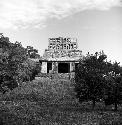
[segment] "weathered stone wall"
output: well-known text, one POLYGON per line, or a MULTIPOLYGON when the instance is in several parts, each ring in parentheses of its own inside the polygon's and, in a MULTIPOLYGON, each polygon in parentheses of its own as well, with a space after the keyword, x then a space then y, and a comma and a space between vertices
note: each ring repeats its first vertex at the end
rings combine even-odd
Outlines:
POLYGON ((52 70, 49 71, 49 73, 58 73, 58 63, 60 62, 64 62, 68 61, 70 64, 70 72, 74 71, 75 70, 75 66, 74 61, 78 61, 81 58, 83 58, 82 51, 77 49, 78 47, 77 43, 77 39, 69 38, 64 38, 60 37, 58 38, 49 38, 49 42, 48 49, 46 49, 43 55, 42 60, 46 60, 46 62, 43 62, 42 65, 42 71, 40 72, 45 73, 47 73, 47 65, 48 61, 51 62, 52 62, 52 70))
POLYGON ((41 71, 43 73, 47 73, 47 62, 42 62, 41 71))

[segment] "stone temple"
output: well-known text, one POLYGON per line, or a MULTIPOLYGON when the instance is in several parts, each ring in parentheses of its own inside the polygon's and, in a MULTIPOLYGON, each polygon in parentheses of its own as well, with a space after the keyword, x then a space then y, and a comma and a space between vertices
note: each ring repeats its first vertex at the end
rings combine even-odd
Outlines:
POLYGON ((83 59, 84 55, 83 57, 82 52, 81 50, 78 50, 78 45, 77 40, 76 38, 72 38, 66 37, 67 38, 59 37, 57 38, 49 38, 48 41, 49 39, 48 49, 45 49, 45 51, 43 55, 40 60, 39 60, 42 66, 41 73, 60 73, 58 74, 63 73, 63 74, 65 73, 69 73, 74 72, 75 68, 76 68, 79 62, 79 59, 83 59))

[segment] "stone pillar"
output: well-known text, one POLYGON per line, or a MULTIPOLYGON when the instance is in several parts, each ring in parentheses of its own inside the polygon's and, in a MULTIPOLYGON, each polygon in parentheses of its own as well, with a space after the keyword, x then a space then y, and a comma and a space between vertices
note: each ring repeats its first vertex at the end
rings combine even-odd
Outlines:
POLYGON ((54 75, 53 74, 53 79, 58 79, 58 62, 53 62, 53 68, 52 72, 54 75))
POLYGON ((73 69, 72 62, 70 62, 70 71, 71 73, 73 69))
POLYGON ((75 69, 75 63, 74 62, 70 62, 70 72, 74 71, 75 69))
POLYGON ((42 67, 41 72, 43 73, 47 73, 47 62, 42 62, 42 67))
POLYGON ((52 65, 53 69, 52 67, 53 73, 58 73, 58 62, 53 62, 52 65))

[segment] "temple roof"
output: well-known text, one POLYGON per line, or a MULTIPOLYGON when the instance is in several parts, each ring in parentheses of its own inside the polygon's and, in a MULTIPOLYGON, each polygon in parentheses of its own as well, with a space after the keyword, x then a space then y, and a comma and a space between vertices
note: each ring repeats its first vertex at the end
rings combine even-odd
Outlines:
POLYGON ((84 58, 84 56, 78 56, 80 57, 76 57, 70 58, 72 57, 68 57, 54 58, 49 57, 51 58, 47 58, 41 57, 39 60, 44 62, 45 60, 45 62, 50 61, 62 61, 66 62, 64 61, 68 62, 66 61, 71 62, 73 61, 74 62, 80 61, 79 60, 84 58))
POLYGON ((43 55, 39 60, 43 62, 46 61, 46 62, 51 61, 64 61, 73 62, 71 61, 75 62, 74 61, 76 62, 80 60, 78 59, 83 59, 84 57, 81 50, 78 50, 78 48, 77 39, 73 38, 68 38, 68 37, 66 38, 61 37, 57 38, 49 38, 49 42, 48 49, 45 49, 45 51, 43 55))

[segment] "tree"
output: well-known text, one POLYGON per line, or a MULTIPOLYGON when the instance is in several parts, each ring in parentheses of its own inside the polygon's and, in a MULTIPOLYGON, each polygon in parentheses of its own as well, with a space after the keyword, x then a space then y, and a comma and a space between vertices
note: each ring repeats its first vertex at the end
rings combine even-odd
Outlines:
POLYGON ((101 54, 95 53, 95 55, 92 55, 88 54, 84 60, 80 60, 78 67, 75 71, 75 88, 76 96, 79 100, 81 102, 91 100, 93 103, 93 109, 95 106, 95 102, 98 101, 102 98, 103 94, 103 88, 102 90, 103 86, 104 80, 103 74, 105 73, 105 69, 106 63, 105 61, 107 57, 104 53, 101 54))
POLYGON ((10 89, 12 89, 18 86, 21 82, 25 81, 29 81, 34 79, 36 75, 40 72, 40 65, 33 61, 28 58, 36 58, 38 54, 37 55, 38 51, 35 49, 32 48, 34 47, 28 47, 28 52, 30 55, 29 57, 27 54, 27 49, 24 48, 21 43, 17 41, 14 43, 12 43, 10 42, 8 37, 4 37, 3 34, 0 34, 1 35, 0 40, 0 88, 2 92, 3 90, 3 88, 8 87, 10 89))
POLYGON ((38 54, 38 50, 33 48, 32 46, 27 46, 26 50, 27 52, 28 57, 31 58, 39 58, 41 56, 38 54))
POLYGON ((10 42, 8 37, 4 37, 3 34, 2 34, 0 38, 0 90, 4 92, 3 90, 3 86, 2 86, 6 81, 6 79, 9 79, 9 82, 11 80, 9 78, 11 77, 9 77, 10 75, 8 71, 7 73, 8 68, 8 66, 7 68, 8 63, 9 49, 7 48, 10 48, 10 42), (7 76, 8 74, 8 77, 5 76, 7 76))
POLYGON ((24 63, 23 61, 22 67, 19 74, 19 79, 20 77, 23 82, 27 81, 31 81, 35 78, 36 74, 37 76, 40 71, 41 71, 41 67, 40 63, 38 63, 30 59, 27 59, 24 63))
POLYGON ((119 66, 119 63, 115 62, 116 63, 107 62, 107 57, 103 52, 98 54, 97 51, 94 55, 92 54, 93 55, 88 54, 85 59, 80 61, 78 67, 75 71, 75 88, 76 96, 79 100, 81 102, 85 101, 92 100, 93 104, 93 109, 95 105, 95 102, 101 100, 99 99, 103 99, 105 103, 106 107, 108 105, 114 104, 115 110, 117 110, 117 105, 121 103, 122 99, 122 67, 119 66))
POLYGON ((116 62, 112 64, 111 63, 111 67, 109 72, 108 73, 107 75, 106 73, 105 80, 106 80, 104 88, 105 88, 105 93, 104 96, 105 94, 104 102, 105 100, 105 105, 109 105, 114 104, 114 108, 115 112, 117 109, 117 105, 121 103, 122 99, 122 67, 119 66, 119 63, 116 62))
POLYGON ((0 51, 1 49, 0 54, 0 73, 1 89, 5 86, 6 86, 10 89, 12 89, 18 86, 19 83, 18 70, 22 69, 21 68, 22 62, 27 59, 26 52, 25 48, 22 47, 21 43, 17 42, 13 43, 10 42, 8 37, 6 37, 2 36, 0 39, 0 51))
POLYGON ((23 47, 22 47, 21 43, 17 42, 13 43, 15 44, 11 44, 9 50, 10 50, 8 58, 8 66, 7 64, 8 68, 8 69, 10 73, 18 83, 18 85, 20 80, 19 76, 19 72, 20 73, 19 71, 23 68, 22 67, 23 62, 27 60, 26 49, 23 47))

